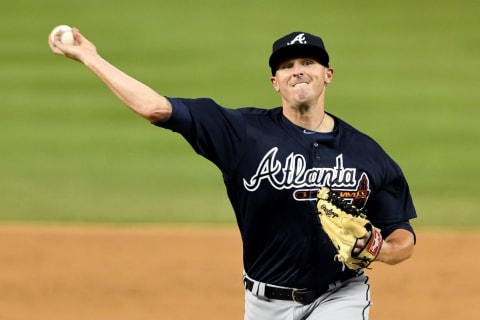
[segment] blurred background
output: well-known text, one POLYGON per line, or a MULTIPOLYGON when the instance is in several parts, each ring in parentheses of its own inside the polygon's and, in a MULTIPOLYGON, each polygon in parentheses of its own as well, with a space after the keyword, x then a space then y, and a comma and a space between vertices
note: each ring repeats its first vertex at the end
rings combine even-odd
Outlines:
POLYGON ((480 175, 479 125, 480 23, 478 17, 480 4, 472 0, 407 0, 398 2, 345 0, 264 1, 248 0, 239 1, 85 0, 80 2, 15 0, 0 3, 0 220, 2 224, 23 222, 128 223, 181 223, 234 224, 234 214, 228 202, 219 170, 195 153, 180 136, 153 126, 127 109, 82 65, 51 53, 47 43, 48 34, 58 23, 75 26, 96 45, 99 52, 113 64, 166 96, 211 97, 224 106, 234 108, 246 106, 276 107, 280 100, 269 83, 268 59, 273 41, 287 33, 300 30, 323 36, 335 73, 334 81, 328 89, 326 109, 375 138, 400 165, 408 178, 420 218, 413 223, 420 228, 478 228, 480 199, 476 190, 480 175))

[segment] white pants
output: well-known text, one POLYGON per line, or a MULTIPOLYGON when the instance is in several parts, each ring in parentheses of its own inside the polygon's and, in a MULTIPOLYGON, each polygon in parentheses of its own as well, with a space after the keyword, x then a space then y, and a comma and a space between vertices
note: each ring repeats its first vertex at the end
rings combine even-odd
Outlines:
POLYGON ((309 305, 304 305, 295 301, 270 300, 260 296, 255 295, 247 289, 245 291, 245 320, 351 320, 369 320, 369 309, 371 304, 370 297, 370 286, 366 275, 363 274, 347 280, 333 287, 309 305))

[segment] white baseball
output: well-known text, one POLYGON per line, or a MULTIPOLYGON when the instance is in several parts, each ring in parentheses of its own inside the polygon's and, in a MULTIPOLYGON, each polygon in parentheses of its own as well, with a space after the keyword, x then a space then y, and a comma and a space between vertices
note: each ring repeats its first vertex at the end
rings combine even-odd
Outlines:
POLYGON ((74 43, 74 39, 71 26, 66 25, 59 25, 53 29, 50 35, 50 38, 53 43, 56 34, 60 31, 62 32, 60 38, 61 42, 64 44, 73 45, 74 43))

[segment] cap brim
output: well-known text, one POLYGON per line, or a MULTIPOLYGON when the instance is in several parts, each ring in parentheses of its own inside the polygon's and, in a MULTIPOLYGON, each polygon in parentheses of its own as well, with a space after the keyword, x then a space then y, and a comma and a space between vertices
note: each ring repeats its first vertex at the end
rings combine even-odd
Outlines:
POLYGON ((301 57, 309 57, 313 58, 321 64, 328 68, 329 64, 329 58, 328 53, 324 50, 316 46, 307 45, 303 44, 304 45, 293 45, 284 47, 276 51, 270 56, 269 61, 269 65, 272 70, 273 75, 281 62, 292 58, 301 57))

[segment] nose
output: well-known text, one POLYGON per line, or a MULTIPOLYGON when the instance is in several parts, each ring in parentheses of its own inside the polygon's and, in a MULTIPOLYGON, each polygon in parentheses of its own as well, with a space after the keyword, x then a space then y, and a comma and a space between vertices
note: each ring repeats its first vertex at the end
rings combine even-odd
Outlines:
POLYGON ((293 75, 295 76, 299 76, 303 75, 303 65, 301 63, 297 63, 297 61, 293 66, 293 75))

